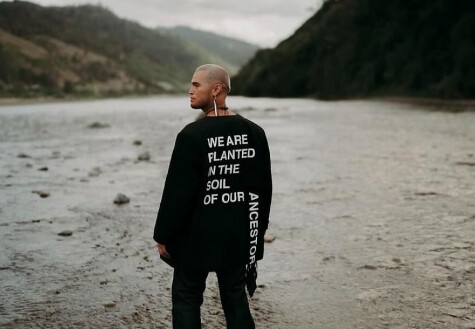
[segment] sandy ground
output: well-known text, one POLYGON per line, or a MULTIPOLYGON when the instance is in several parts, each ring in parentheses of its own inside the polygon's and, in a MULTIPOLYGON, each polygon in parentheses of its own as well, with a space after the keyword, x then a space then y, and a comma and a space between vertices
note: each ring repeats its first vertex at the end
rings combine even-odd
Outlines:
MULTIPOLYGON (((440 104, 417 105, 398 102, 369 101, 321 102, 309 100, 255 99, 232 97, 227 104, 234 110, 260 124, 266 131, 271 149, 274 183, 274 195, 268 232, 276 236, 276 240, 265 246, 265 257, 259 264, 258 289, 250 302, 257 328, 475 328, 475 202, 475 116, 473 111, 449 111, 440 104)), ((171 287, 172 269, 159 259, 151 234, 176 133, 196 116, 182 97, 145 98, 0 106, 0 328, 171 328, 171 287), (112 202, 119 192, 127 195, 131 202, 121 205, 112 202), (145 152, 149 152, 151 160, 137 160, 145 152), (95 122, 106 124, 101 128, 89 128, 95 122)), ((225 328, 216 278, 213 272, 208 278, 204 305, 202 309, 203 328, 225 328)))

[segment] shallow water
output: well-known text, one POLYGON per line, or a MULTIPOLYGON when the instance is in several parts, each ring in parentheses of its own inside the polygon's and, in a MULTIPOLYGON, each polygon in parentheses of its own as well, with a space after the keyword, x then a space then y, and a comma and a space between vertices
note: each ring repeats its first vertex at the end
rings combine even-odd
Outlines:
MULTIPOLYGON (((475 112, 447 112, 441 107, 370 101, 323 102, 308 100, 229 97, 227 106, 265 128, 271 150, 274 191, 269 230, 277 239, 265 247, 265 257, 259 264, 258 289, 250 302, 257 328, 475 328, 474 280, 475 276, 475 112)), ((152 233, 170 155, 177 132, 197 116, 184 97, 149 97, 0 107, 0 326, 8 328, 53 327, 171 328, 171 269, 158 258, 152 233), (112 202, 119 192, 130 196, 130 203, 118 206, 112 202), (150 153, 151 161, 138 161, 137 156, 145 151, 150 153), (108 124, 106 128, 88 128, 93 121, 108 124), (42 198, 32 190, 50 192, 49 197, 42 198), (72 231, 72 236, 58 236, 63 229, 72 231), (143 142, 138 146, 133 144, 135 139, 143 142)), ((215 275, 209 274, 202 314, 204 328, 225 327, 215 275)))

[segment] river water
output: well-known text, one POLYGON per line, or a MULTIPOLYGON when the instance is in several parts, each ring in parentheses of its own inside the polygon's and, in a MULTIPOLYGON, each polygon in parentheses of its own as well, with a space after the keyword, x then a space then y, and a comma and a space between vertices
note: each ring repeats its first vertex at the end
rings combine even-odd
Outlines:
MULTIPOLYGON (((309 100, 230 97, 227 106, 265 128, 271 152, 274 191, 268 232, 277 238, 265 246, 265 258, 259 262, 258 289, 249 303, 258 328, 475 328, 475 111, 450 111, 442 105, 420 105, 378 101, 353 101, 325 102, 309 100)), ((171 328, 171 291, 172 269, 159 259, 152 233, 175 136, 183 126, 197 117, 198 111, 189 109, 186 97, 148 97, 57 103, 0 106, 0 326, 7 328, 171 328), (119 192, 127 195, 131 202, 121 205, 112 202, 119 192), (138 155, 149 151, 150 161, 138 161, 138 155), (89 128, 92 123, 105 124, 103 128, 89 128), (57 235, 66 230, 70 235, 57 235)), ((202 314, 203 328, 225 328, 216 277, 212 272, 208 277, 202 314)))

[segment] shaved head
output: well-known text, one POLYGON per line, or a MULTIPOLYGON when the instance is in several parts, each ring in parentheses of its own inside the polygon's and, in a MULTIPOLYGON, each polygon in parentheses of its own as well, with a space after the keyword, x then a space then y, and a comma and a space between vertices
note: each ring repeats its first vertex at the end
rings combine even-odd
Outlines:
POLYGON ((216 83, 221 83, 226 94, 228 94, 231 90, 231 86, 230 77, 229 75, 224 68, 218 65, 214 64, 207 64, 199 66, 194 72, 203 71, 207 72, 207 76, 211 82, 216 83))

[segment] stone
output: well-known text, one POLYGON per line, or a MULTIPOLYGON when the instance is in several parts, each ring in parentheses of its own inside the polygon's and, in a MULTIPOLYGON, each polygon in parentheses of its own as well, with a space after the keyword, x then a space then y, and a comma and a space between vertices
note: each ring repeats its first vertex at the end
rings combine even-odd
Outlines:
POLYGON ((138 156, 138 160, 141 161, 149 161, 150 159, 150 155, 148 151, 142 153, 138 156))
POLYGON ((114 200, 114 203, 117 204, 122 204, 129 203, 130 201, 130 199, 125 195, 121 193, 118 193, 114 200))
POLYGON ((101 168, 99 167, 95 167, 91 169, 88 174, 89 177, 94 177, 99 176, 102 172, 101 168))
POLYGON ((437 194, 440 194, 434 191, 419 191, 415 192, 415 195, 420 196, 439 195, 437 194))
POLYGON ((92 128, 105 128, 111 126, 108 124, 98 122, 94 122, 92 123, 87 127, 92 128))
POLYGON ((273 242, 276 238, 276 237, 270 234, 265 234, 264 237, 264 242, 269 243, 273 242))
POLYGON ((32 192, 32 193, 36 193, 37 194, 42 198, 44 198, 49 197, 50 193, 45 191, 41 191, 35 190, 33 191, 32 192))
POLYGON ((475 166, 475 162, 465 161, 458 161, 460 162, 456 162, 456 165, 473 166, 475 166))
POLYGON ((365 265, 364 265, 358 268, 359 269, 363 269, 376 270, 377 268, 377 266, 368 264, 367 264, 365 265))

